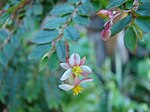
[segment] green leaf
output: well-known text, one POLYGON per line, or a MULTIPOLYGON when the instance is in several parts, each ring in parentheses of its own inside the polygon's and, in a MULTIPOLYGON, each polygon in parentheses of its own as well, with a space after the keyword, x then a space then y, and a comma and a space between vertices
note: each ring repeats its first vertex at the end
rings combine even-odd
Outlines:
POLYGON ((150 16, 150 2, 147 2, 145 3, 140 6, 139 7, 137 11, 135 12, 143 16, 150 16))
POLYGON ((139 25, 143 32, 150 32, 150 17, 138 17, 135 21, 137 25, 139 25))
POLYGON ((7 58, 8 59, 10 60, 13 56, 14 54, 14 48, 11 43, 9 43, 5 45, 3 49, 3 51, 5 55, 7 58))
POLYGON ((0 26, 4 25, 5 23, 6 25, 6 21, 7 23, 10 19, 11 13, 10 12, 7 12, 3 13, 0 17, 0 26))
POLYGON ((81 16, 77 15, 77 16, 73 18, 73 21, 78 24, 86 26, 88 26, 90 22, 89 17, 85 16, 81 16))
POLYGON ((1 29, 3 30, 0 30, 0 44, 2 44, 3 43, 5 39, 7 39, 9 34, 8 33, 5 29, 1 29))
POLYGON ((97 0, 92 0, 91 4, 92 2, 92 7, 97 13, 101 8, 101 2, 97 0))
POLYGON ((77 29, 71 26, 67 27, 64 31, 64 36, 66 39, 70 39, 76 41, 80 38, 80 35, 77 29))
POLYGON ((35 15, 41 15, 43 11, 43 6, 39 3, 37 4, 33 4, 32 10, 35 15))
POLYGON ((133 6, 133 1, 127 1, 125 5, 126 7, 126 9, 131 9, 133 6))
POLYGON ((141 28, 135 23, 133 23, 133 28, 136 34, 136 37, 138 37, 138 39, 142 39, 143 37, 143 33, 141 28))
POLYGON ((60 41, 56 43, 56 49, 57 55, 59 59, 61 62, 65 62, 66 60, 66 49, 65 42, 60 40, 60 41))
POLYGON ((44 29, 55 29, 61 26, 67 21, 66 18, 55 18, 50 20, 45 24, 44 29))
POLYGON ((26 96, 27 94, 26 98, 27 97, 28 102, 32 102, 36 100, 37 100, 42 88, 42 79, 41 75, 25 74, 27 75, 27 79, 29 80, 26 80, 25 85, 25 89, 24 92, 26 96))
POLYGON ((74 4, 81 1, 82 0, 68 0, 69 3, 74 4))
POLYGON ((56 39, 59 35, 58 31, 56 30, 42 30, 40 31, 36 34, 34 39, 31 41, 37 44, 43 44, 51 42, 56 39))
POLYGON ((124 40, 125 46, 133 53, 135 53, 136 48, 137 44, 137 39, 136 34, 132 26, 128 28, 125 33, 124 40))
POLYGON ((79 6, 78 11, 79 16, 80 15, 84 15, 84 16, 88 15, 91 11, 91 4, 89 3, 83 3, 83 4, 79 6))
POLYGON ((125 0, 111 0, 110 3, 107 8, 117 7, 121 5, 127 1, 125 0))
POLYGON ((55 7, 54 8, 50 13, 50 14, 58 16, 61 16, 72 13, 74 11, 74 7, 72 5, 66 4, 62 4, 64 5, 59 5, 55 7))
POLYGON ((0 65, 1 63, 0 67, 2 65, 4 67, 6 67, 8 63, 8 59, 6 57, 3 52, 0 52, 0 65))
POLYGON ((144 3, 146 2, 149 2, 149 0, 139 0, 144 3))
POLYGON ((60 92, 58 88, 56 82, 57 84, 57 81, 55 77, 50 77, 46 76, 45 78, 44 76, 43 84, 43 88, 44 92, 43 90, 45 100, 47 104, 47 105, 50 109, 53 108, 57 109, 58 111, 58 107, 60 104, 60 95, 59 94, 60 92))
POLYGON ((40 62, 39 67, 39 71, 41 71, 47 66, 49 58, 48 57, 49 56, 44 57, 40 62))
POLYGON ((142 60, 137 63, 137 70, 138 76, 144 77, 143 76, 145 77, 146 75, 148 77, 149 72, 148 74, 149 71, 150 65, 150 59, 149 58, 147 59, 142 60), (143 66, 144 66, 144 67, 143 68, 143 66))
POLYGON ((121 31, 129 24, 132 19, 132 16, 128 16, 122 19, 116 23, 114 25, 111 29, 111 33, 113 33, 111 35, 113 36, 120 32, 121 31))
POLYGON ((42 45, 39 45, 34 48, 31 52, 28 57, 29 59, 40 60, 45 54, 49 52, 52 46, 50 45, 52 44, 46 44, 42 45))
POLYGON ((14 35, 11 39, 11 41, 10 41, 14 48, 18 48, 20 45, 20 40, 19 40, 17 35, 14 35))
POLYGON ((57 70, 59 67, 59 63, 60 63, 56 53, 53 53, 50 57, 48 61, 48 68, 52 71, 53 70, 57 70))

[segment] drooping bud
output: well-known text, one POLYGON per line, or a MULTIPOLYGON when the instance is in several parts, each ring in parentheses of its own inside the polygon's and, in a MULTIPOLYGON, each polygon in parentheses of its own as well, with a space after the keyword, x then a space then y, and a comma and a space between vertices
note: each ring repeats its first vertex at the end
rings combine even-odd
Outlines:
POLYGON ((99 17, 104 18, 108 17, 109 16, 109 12, 110 11, 106 10, 102 9, 104 10, 100 10, 97 14, 99 17))
POLYGON ((101 39, 103 39, 105 41, 109 39, 111 35, 111 30, 109 29, 105 29, 101 31, 103 32, 100 33, 101 37, 101 39))

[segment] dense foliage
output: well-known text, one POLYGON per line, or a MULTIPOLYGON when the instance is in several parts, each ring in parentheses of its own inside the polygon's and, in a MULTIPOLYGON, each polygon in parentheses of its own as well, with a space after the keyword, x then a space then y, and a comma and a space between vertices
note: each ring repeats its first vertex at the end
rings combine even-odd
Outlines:
MULTIPOLYGON (((68 112, 150 112, 150 53, 150 7, 149 9, 150 1, 148 0, 79 0, 20 0, 1 0, 0 3, 0 111, 5 112, 5 111, 12 112, 62 112, 68 112), (123 30, 125 31, 124 39, 124 43, 126 47, 130 52, 129 60, 124 64, 121 60, 121 55, 117 50, 115 53, 114 58, 107 57, 102 66, 97 65, 96 51, 94 47, 93 41, 89 41, 88 36, 88 32, 90 28, 90 20, 92 15, 97 13, 102 9, 108 10, 113 13, 114 11, 121 15, 126 15, 122 19, 115 22, 109 27, 111 34, 109 37, 115 38, 114 36, 123 30), (73 96, 71 91, 66 92, 57 87, 61 82, 59 81, 61 76, 64 71, 60 66, 60 62, 65 62, 74 51, 82 56, 86 56, 87 60, 86 64, 92 68, 93 73, 92 77, 94 81, 90 83, 83 85, 86 89, 78 96, 73 96)), ((104 21, 109 22, 110 18, 104 18, 104 21)), ((106 29, 105 25, 102 30, 106 29)), ((101 32, 99 28, 99 33, 101 32)))

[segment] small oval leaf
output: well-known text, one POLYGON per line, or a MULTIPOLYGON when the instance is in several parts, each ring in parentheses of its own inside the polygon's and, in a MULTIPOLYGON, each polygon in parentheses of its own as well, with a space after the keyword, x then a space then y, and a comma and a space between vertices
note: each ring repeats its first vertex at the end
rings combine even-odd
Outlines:
POLYGON ((45 54, 49 52, 52 46, 50 45, 52 44, 46 44, 42 45, 39 45, 34 48, 31 52, 28 57, 29 59, 40 60, 45 54))
POLYGON ((80 38, 80 35, 77 29, 71 26, 70 26, 66 28, 64 32, 64 36, 66 39, 70 39, 76 41, 80 38))
POLYGON ((56 39, 59 35, 58 31, 56 30, 42 30, 40 31, 36 34, 34 39, 31 41, 37 44, 43 44, 51 42, 56 39))
POLYGON ((50 20, 44 25, 44 29, 55 29, 59 27, 64 24, 67 20, 66 18, 55 18, 50 20))
POLYGON ((65 62, 66 60, 66 49, 65 42, 61 40, 60 41, 56 43, 56 49, 57 55, 59 59, 61 62, 65 62))
POLYGON ((63 5, 59 5, 55 7, 54 8, 54 9, 49 13, 57 16, 61 16, 72 13, 74 11, 74 7, 72 5, 66 4, 61 4, 63 5))
POLYGON ((143 32, 150 32, 150 17, 138 17, 135 21, 138 26, 140 26, 140 28, 141 28, 143 32))
POLYGON ((126 48, 127 48, 133 53, 135 53, 136 48, 137 44, 137 39, 136 34, 132 26, 130 26, 125 32, 124 41, 126 48))
POLYGON ((121 31, 129 24, 132 19, 132 16, 128 16, 122 19, 116 23, 114 25, 111 29, 111 34, 112 32, 111 36, 113 36, 120 32, 121 31))

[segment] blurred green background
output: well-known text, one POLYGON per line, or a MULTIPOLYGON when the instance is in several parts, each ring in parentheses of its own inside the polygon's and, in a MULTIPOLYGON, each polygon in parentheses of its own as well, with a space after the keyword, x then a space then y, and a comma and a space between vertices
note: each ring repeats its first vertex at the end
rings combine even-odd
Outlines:
MULTIPOLYGON (((102 55, 105 53, 98 51, 95 47, 96 45, 91 37, 89 38, 88 32, 89 34, 95 36, 89 32, 89 29, 83 27, 79 27, 81 38, 77 43, 73 42, 69 42, 70 50, 70 54, 74 52, 78 53, 82 56, 86 56, 87 58, 86 64, 92 68, 93 72, 92 76, 94 79, 94 81, 82 86, 86 87, 83 92, 77 96, 73 96, 72 91, 67 92, 59 89, 58 86, 61 83, 59 79, 64 71, 59 65, 59 62, 57 58, 56 53, 53 54, 48 62, 48 65, 43 71, 39 72, 39 62, 35 60, 28 60, 28 55, 33 48, 35 47, 30 41, 39 29, 43 23, 47 14, 53 7, 58 1, 56 0, 36 0, 32 2, 31 7, 25 7, 19 11, 17 17, 13 21, 13 23, 11 19, 7 24, 7 29, 5 28, 0 30, 0 45, 2 45, 7 38, 10 38, 9 42, 0 50, 0 112, 150 112, 150 44, 150 34, 145 34, 143 40, 138 43, 138 50, 136 55, 127 52, 128 59, 124 62, 122 61, 122 57, 119 50, 113 50, 111 55, 105 55, 102 65, 98 65, 99 60, 96 55, 102 55)), ((4 7, 6 9, 11 6, 19 2, 20 1, 14 0, 0 0, 0 8, 4 7)))

